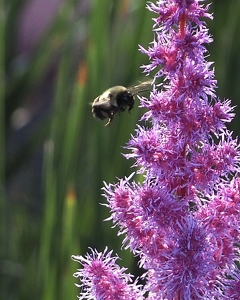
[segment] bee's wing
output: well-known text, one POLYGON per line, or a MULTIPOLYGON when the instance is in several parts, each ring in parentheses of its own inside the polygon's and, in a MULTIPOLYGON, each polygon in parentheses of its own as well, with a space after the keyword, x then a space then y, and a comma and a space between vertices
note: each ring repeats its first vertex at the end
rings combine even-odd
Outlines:
POLYGON ((130 92, 134 95, 135 95, 142 92, 149 90, 151 88, 152 80, 147 80, 149 81, 146 81, 134 86, 132 86, 128 88, 129 92, 130 92))

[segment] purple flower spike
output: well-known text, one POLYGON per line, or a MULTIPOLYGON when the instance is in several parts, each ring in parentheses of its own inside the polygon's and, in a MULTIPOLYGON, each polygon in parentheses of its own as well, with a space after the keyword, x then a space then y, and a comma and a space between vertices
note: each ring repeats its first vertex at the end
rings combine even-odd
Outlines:
MULTIPOLYGON (((95 254, 101 262, 110 261, 110 269, 123 281, 124 291, 129 287, 129 296, 112 297, 107 293, 116 289, 115 284, 118 279, 108 280, 107 290, 97 295, 91 290, 93 297, 88 299, 131 299, 133 294, 136 299, 159 300, 240 299, 240 273, 236 263, 239 259, 240 213, 240 148, 239 143, 225 125, 233 119, 234 115, 230 100, 221 101, 215 94, 217 82, 214 76, 213 63, 206 60, 208 53, 205 45, 213 41, 204 22, 206 18, 212 19, 212 14, 208 13, 209 5, 203 5, 204 0, 159 0, 154 4, 150 2, 146 7, 157 15, 153 26, 154 40, 147 50, 140 46, 140 51, 149 57, 149 64, 143 66, 144 72, 154 77, 149 99, 141 97, 139 106, 147 109, 141 120, 146 122, 146 126, 139 126, 127 145, 128 152, 125 157, 133 160, 138 173, 143 174, 144 182, 138 183, 133 180, 133 173, 129 178, 122 179, 116 184, 105 184, 103 189, 114 225, 119 226, 119 233, 124 235, 123 245, 140 258, 140 265, 145 271, 144 277, 145 285, 142 289, 127 283, 126 277, 107 253, 95 254), (161 77, 162 83, 156 84, 161 77)), ((82 286, 98 281, 100 276, 88 271, 94 260, 81 258, 84 270, 78 272, 83 277, 82 286)))
POLYGON ((126 269, 120 267, 116 265, 116 261, 118 257, 112 257, 112 251, 107 252, 107 247, 102 254, 95 250, 91 250, 91 254, 87 254, 86 257, 80 256, 72 256, 72 259, 80 263, 84 267, 73 275, 77 278, 80 277, 82 284, 76 286, 79 286, 83 288, 81 293, 78 299, 101 299, 114 300, 127 299, 131 300, 140 299, 144 299, 141 296, 142 292, 139 286, 132 282, 131 275, 125 273, 126 269))

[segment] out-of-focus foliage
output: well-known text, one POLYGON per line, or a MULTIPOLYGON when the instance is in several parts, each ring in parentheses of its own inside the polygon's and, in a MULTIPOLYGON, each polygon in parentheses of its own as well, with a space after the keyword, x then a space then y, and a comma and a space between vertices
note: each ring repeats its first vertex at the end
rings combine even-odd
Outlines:
MULTIPOLYGON (((89 246, 101 251, 107 245, 119 254, 133 273, 135 262, 129 253, 120 249, 121 241, 109 222, 102 221, 109 216, 107 209, 100 205, 104 200, 101 196, 102 181, 114 182, 116 177, 128 176, 132 171, 130 167, 132 162, 125 160, 121 154, 143 111, 136 107, 131 111, 131 117, 126 112, 120 116, 116 115, 114 122, 109 128, 104 128, 105 123, 92 118, 90 103, 106 88, 118 84, 127 86, 145 79, 139 67, 147 62, 147 58, 138 51, 138 43, 145 47, 153 40, 151 13, 145 9, 146 1, 123 0, 119 1, 101 0, 72 0, 60 1, 24 0, 20 1, 10 0, 1 3, 0 34, 0 144, 1 151, 0 162, 0 222, 1 245, 0 270, 0 299, 76 299, 78 290, 74 285, 75 279, 71 276, 78 266, 69 259, 72 254, 84 254, 89 246)), ((214 0, 211 9, 216 19, 208 24, 215 41, 210 48, 210 60, 215 61, 216 75, 219 87, 218 93, 221 98, 230 98, 237 106, 240 92, 238 81, 240 77, 240 42, 237 29, 239 24, 240 4, 238 0, 229 1, 214 0)), ((236 109, 237 116, 230 128, 239 136, 239 108, 236 109)))

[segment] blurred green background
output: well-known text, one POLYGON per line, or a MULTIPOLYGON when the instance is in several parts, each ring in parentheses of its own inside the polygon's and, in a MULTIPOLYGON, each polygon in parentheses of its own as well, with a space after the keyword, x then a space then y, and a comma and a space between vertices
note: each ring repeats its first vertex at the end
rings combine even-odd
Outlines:
MULTIPOLYGON (((118 177, 128 176, 134 171, 130 167, 133 161, 128 161, 120 154, 126 151, 123 147, 134 132, 135 126, 143 112, 138 108, 133 109, 130 118, 126 112, 120 117, 116 116, 112 125, 108 128, 104 127, 105 123, 92 118, 90 103, 106 88, 118 84, 128 86, 144 79, 140 66, 148 62, 148 58, 138 51, 138 43, 145 47, 153 40, 152 28, 154 15, 145 9, 146 1, 140 0, 111 1, 107 0, 10 0, 0 2, 1 15, 0 24, 0 146, 1 151, 0 160, 0 299, 6 300, 24 299, 77 299, 78 289, 74 284, 78 282, 72 275, 79 266, 69 258, 73 254, 85 254, 89 246, 102 251, 106 245, 120 255, 123 264, 129 268, 132 273, 137 274, 136 261, 128 251, 121 250, 122 237, 117 237, 117 228, 111 228, 112 222, 103 222, 109 215, 108 208, 98 205, 106 200, 100 195, 103 181, 114 183, 118 177)), ((240 0, 215 0, 210 8, 215 17, 214 21, 207 21, 215 42, 208 47, 210 54, 209 60, 215 61, 216 76, 219 87, 217 93, 220 98, 230 98, 235 106, 240 98, 239 80, 240 76, 240 42, 238 28, 240 17, 240 0)), ((240 110, 238 106, 235 110, 237 116, 228 128, 239 136, 240 110)))

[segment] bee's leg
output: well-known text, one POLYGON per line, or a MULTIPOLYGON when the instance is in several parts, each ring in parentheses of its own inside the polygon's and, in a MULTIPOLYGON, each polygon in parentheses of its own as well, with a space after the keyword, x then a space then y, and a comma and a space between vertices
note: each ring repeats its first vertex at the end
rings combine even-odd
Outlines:
POLYGON ((105 124, 105 127, 109 126, 112 122, 114 117, 114 113, 111 113, 109 116, 108 122, 105 124))
POLYGON ((134 105, 134 101, 132 98, 132 101, 127 105, 129 106, 128 113, 130 116, 130 111, 133 109, 134 105))
POLYGON ((113 119, 109 118, 108 122, 104 125, 105 127, 109 126, 112 122, 113 119))

